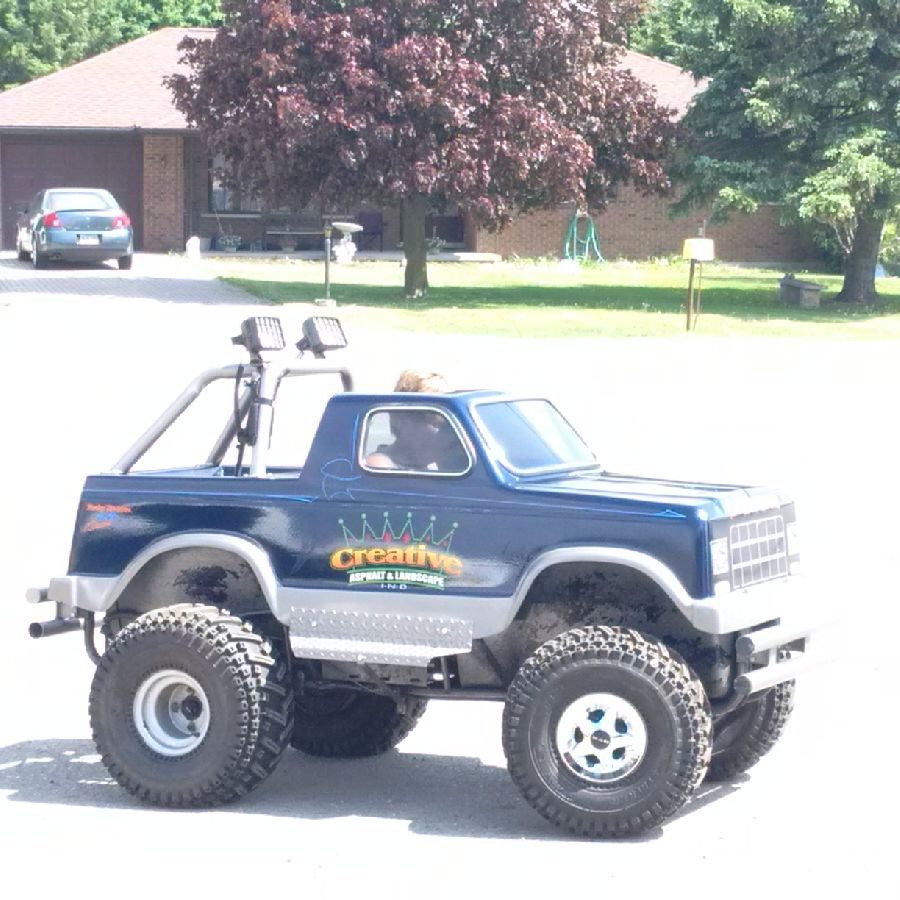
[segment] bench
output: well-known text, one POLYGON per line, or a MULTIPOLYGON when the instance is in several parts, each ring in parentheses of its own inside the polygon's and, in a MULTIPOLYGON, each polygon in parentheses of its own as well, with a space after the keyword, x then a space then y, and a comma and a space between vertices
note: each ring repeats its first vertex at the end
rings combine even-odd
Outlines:
POLYGON ((307 210, 290 213, 272 213, 266 220, 264 230, 266 249, 280 248, 285 249, 288 242, 296 246, 302 243, 310 243, 313 249, 322 249, 323 218, 318 212, 307 210), (320 240, 310 240, 316 238, 320 240))
POLYGON ((332 214, 324 216, 317 214, 302 213, 291 217, 279 217, 275 216, 266 224, 264 229, 266 249, 272 249, 271 244, 276 244, 283 249, 286 242, 290 240, 296 245, 303 241, 313 245, 312 249, 324 249, 324 236, 323 232, 325 223, 339 217, 332 214))
POLYGON ((276 244, 279 249, 285 249, 285 245, 289 240, 296 245, 303 239, 318 238, 319 240, 314 242, 314 249, 320 249, 323 236, 323 228, 303 227, 292 228, 288 227, 266 227, 265 232, 266 249, 272 249, 271 244, 276 244))

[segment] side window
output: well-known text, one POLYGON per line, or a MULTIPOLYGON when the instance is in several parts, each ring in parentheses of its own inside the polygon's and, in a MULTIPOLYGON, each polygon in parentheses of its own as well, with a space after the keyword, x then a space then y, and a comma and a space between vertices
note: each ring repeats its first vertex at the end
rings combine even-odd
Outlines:
POLYGON ((360 451, 360 462, 367 470, 397 473, 431 473, 445 475, 461 475, 469 470, 472 461, 458 429, 445 412, 435 408, 393 407, 372 411, 366 418, 360 451))

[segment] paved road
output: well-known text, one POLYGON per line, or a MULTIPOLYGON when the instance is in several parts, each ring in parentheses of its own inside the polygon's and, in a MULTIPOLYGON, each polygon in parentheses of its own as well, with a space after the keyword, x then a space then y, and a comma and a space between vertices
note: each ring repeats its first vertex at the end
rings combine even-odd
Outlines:
MULTIPOLYGON (((713 340, 697 335, 661 340, 540 342, 447 338, 354 331, 348 310, 353 363, 366 387, 388 387, 396 370, 408 364, 431 364, 459 386, 489 384, 550 394, 561 402, 613 470, 782 485, 799 499, 809 577, 817 601, 846 615, 823 643, 841 649, 837 662, 808 675, 799 687, 797 712, 782 743, 749 776, 703 789, 679 817, 640 840, 591 844, 559 836, 520 799, 505 771, 499 740, 499 707, 492 704, 435 704, 401 748, 374 761, 328 762, 290 754, 270 781, 238 808, 181 814, 141 808, 110 782, 92 749, 85 711, 91 671, 74 635, 31 642, 23 632, 34 611, 21 602, 23 587, 63 571, 81 477, 108 466, 197 370, 236 358, 228 338, 258 305, 178 258, 140 257, 129 274, 103 267, 36 273, 8 258, 0 258, 0 326, 5 358, 4 440, 0 446, 3 511, 0 626, 7 638, 0 668, 4 714, 0 724, 0 838, 8 884, 17 875, 41 881, 41 891, 78 889, 89 880, 145 897, 156 892, 328 890, 331 896, 552 896, 578 894, 652 897, 793 895, 884 898, 898 896, 891 815, 897 803, 894 661, 897 630, 895 393, 900 381, 900 353, 888 343, 713 340)), ((293 334, 310 308, 280 310, 293 334)), ((188 428, 179 447, 193 447, 198 433, 188 428)), ((297 418, 315 420, 315 413, 298 407, 297 418)))

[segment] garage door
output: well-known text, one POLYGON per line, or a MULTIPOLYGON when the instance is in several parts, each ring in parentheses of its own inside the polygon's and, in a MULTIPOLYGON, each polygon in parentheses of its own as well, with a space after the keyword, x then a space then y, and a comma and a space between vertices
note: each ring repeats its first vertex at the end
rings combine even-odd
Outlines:
POLYGON ((17 214, 40 189, 55 187, 101 187, 112 192, 133 221, 136 248, 142 247, 142 140, 136 136, 121 137, 117 136, 80 138, 16 137, 5 135, 0 140, 0 196, 2 203, 2 247, 10 250, 15 244, 15 226, 17 214))

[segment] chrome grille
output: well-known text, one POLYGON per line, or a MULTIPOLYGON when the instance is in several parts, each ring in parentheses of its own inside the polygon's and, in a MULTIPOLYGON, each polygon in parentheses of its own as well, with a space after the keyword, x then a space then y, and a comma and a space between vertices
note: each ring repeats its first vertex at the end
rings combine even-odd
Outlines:
POLYGON ((769 517, 732 524, 730 530, 731 575, 733 588, 737 589, 787 575, 788 565, 784 520, 781 514, 769 517))

